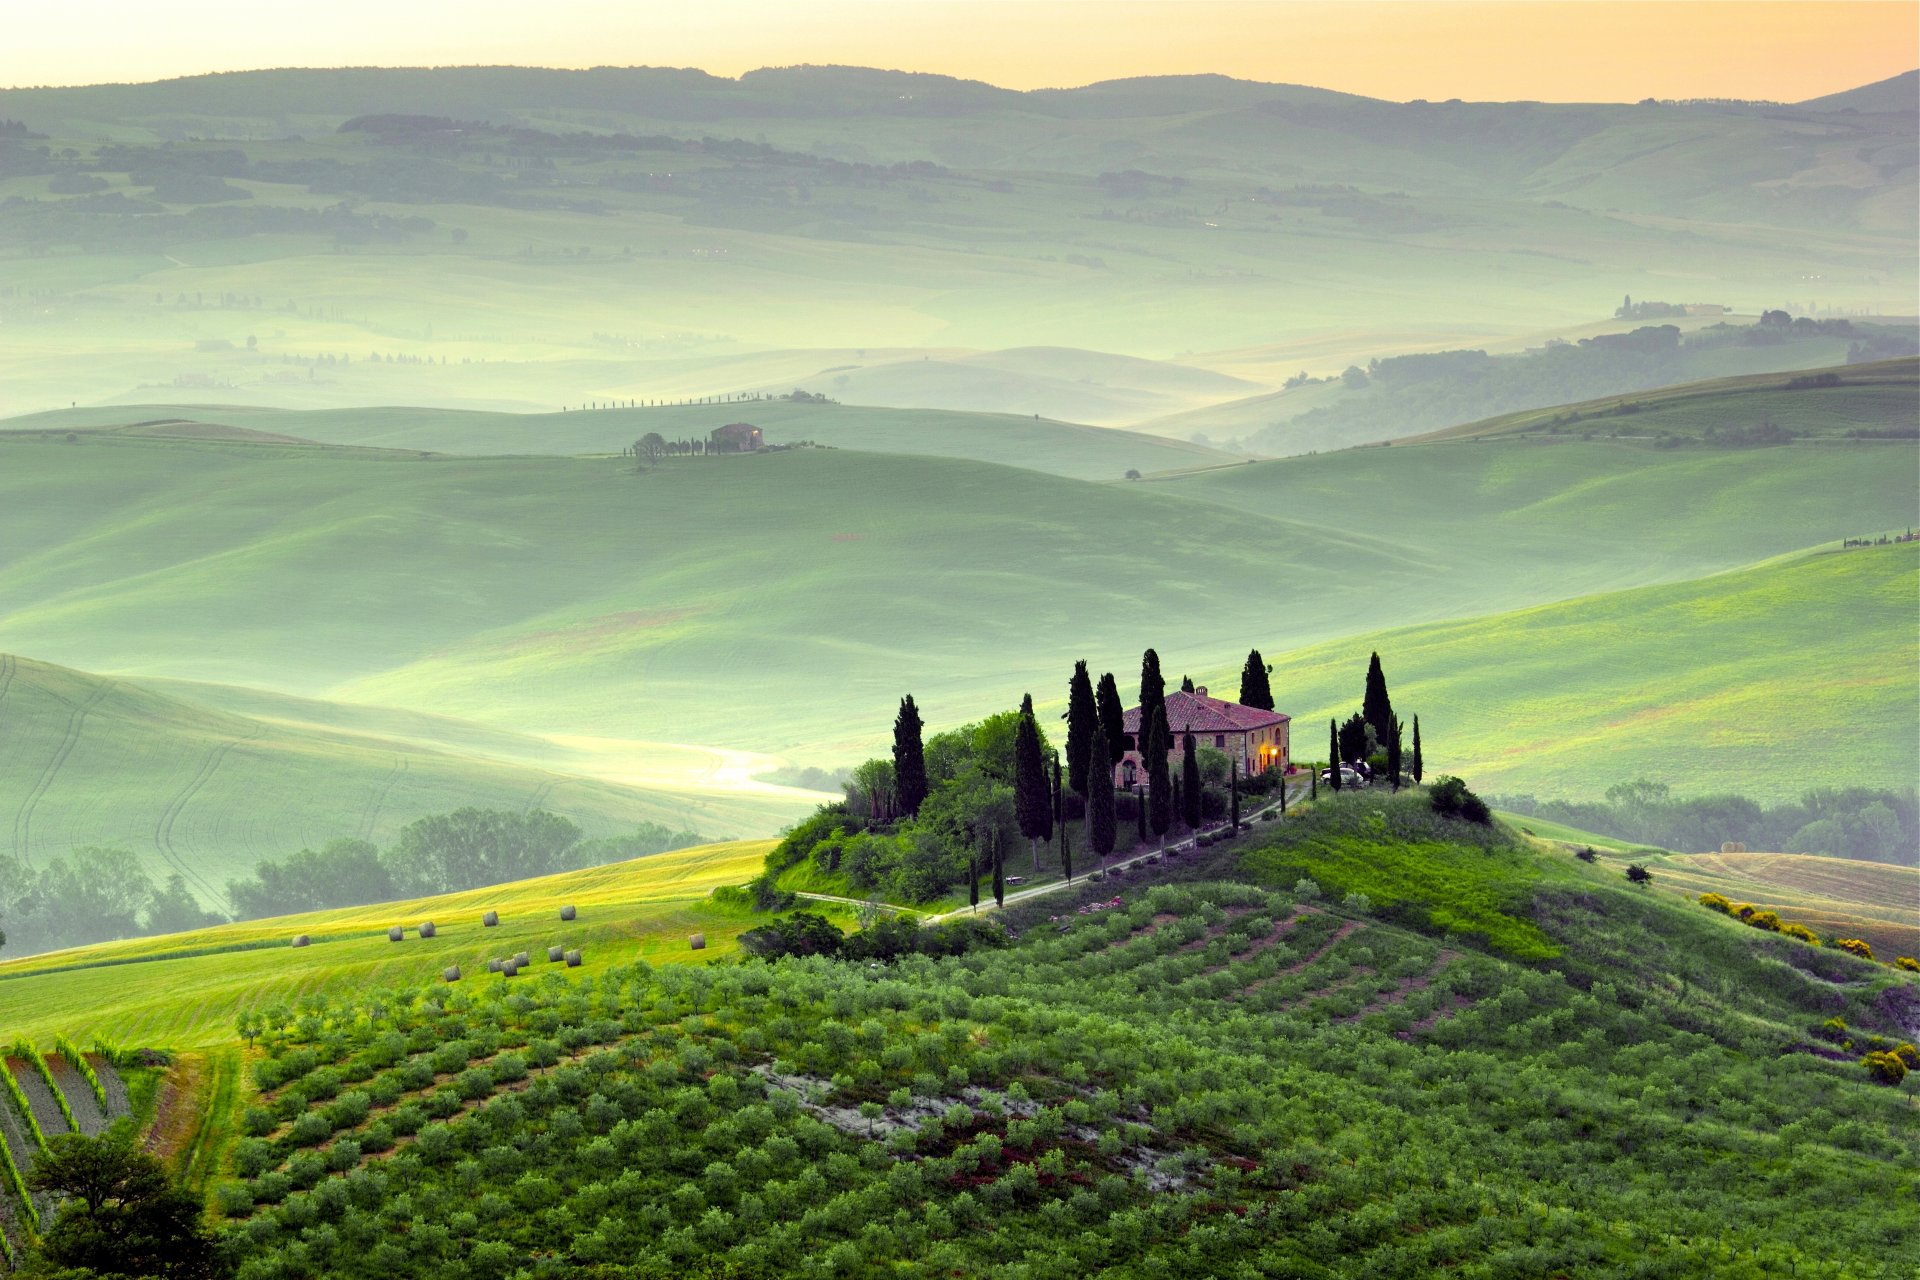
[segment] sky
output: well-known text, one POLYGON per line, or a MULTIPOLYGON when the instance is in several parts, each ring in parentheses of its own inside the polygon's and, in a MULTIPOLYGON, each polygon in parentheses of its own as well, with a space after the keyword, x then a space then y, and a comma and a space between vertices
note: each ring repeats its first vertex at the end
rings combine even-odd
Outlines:
POLYGON ((1016 88, 1075 85, 1125 76, 1214 72, 1263 81, 1299 83, 1389 98, 1632 102, 1644 97, 1737 97, 1795 101, 1878 80, 1920 66, 1920 3, 1850 0, 513 0, 60 0, 12 5, 0 41, 0 85, 87 84, 276 66, 517 64, 567 67, 602 65, 692 66, 728 76, 769 64, 836 63, 944 73, 1016 88))

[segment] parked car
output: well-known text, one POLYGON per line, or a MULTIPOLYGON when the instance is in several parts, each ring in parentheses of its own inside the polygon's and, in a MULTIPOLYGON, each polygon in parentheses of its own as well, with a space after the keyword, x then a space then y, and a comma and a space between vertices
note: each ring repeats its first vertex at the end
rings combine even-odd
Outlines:
MULTIPOLYGON (((1342 766, 1340 770, 1340 782, 1343 787, 1360 787, 1367 784, 1360 774, 1350 767, 1342 766)), ((1333 770, 1329 768, 1321 771, 1320 776, 1320 782, 1331 784, 1333 770)))

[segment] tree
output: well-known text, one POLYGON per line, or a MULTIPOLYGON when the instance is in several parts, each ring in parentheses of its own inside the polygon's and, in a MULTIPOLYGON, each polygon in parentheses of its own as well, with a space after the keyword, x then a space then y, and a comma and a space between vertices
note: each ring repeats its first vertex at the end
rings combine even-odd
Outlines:
POLYGON ((1248 653, 1241 675, 1238 701, 1243 705, 1269 711, 1274 710, 1274 702, 1269 679, 1271 668, 1256 648, 1248 653))
POLYGON ((113 1275, 193 1280, 230 1274, 202 1224, 203 1206, 196 1198, 172 1185, 160 1161, 137 1147, 130 1127, 117 1126, 98 1138, 65 1133, 52 1137, 27 1176, 28 1187, 66 1199, 55 1220, 41 1237, 37 1253, 54 1267, 113 1275))
POLYGON ((1190 729, 1183 734, 1182 784, 1183 818, 1189 830, 1197 830, 1201 819, 1202 784, 1196 750, 1196 740, 1190 729))
POLYGON ((1372 653, 1365 683, 1365 689, 1361 713, 1367 724, 1373 728, 1375 744, 1385 744, 1390 738, 1393 717, 1391 705, 1379 657, 1377 651, 1372 653))
POLYGON ((913 698, 910 694, 903 697, 894 726, 893 760, 896 795, 902 813, 909 817, 916 816, 929 793, 922 735, 923 723, 913 698))
POLYGON ((1055 828, 1058 835, 1059 854, 1065 879, 1069 885, 1072 880, 1072 866, 1069 833, 1065 821, 1063 802, 1062 771, 1057 752, 1053 757, 1052 768, 1052 782, 1055 828))
POLYGON ((850 807, 858 801, 866 808, 868 819, 877 823, 890 820, 896 789, 894 765, 891 760, 876 758, 864 762, 853 770, 846 788, 850 807))
POLYGON ((1341 766, 1342 762, 1340 734, 1337 723, 1330 718, 1330 741, 1329 748, 1330 764, 1328 775, 1330 785, 1336 793, 1342 788, 1341 766))
POLYGON ((993 893, 997 907, 1004 908, 1005 899, 1004 851, 999 832, 996 830, 990 833, 993 893))
POLYGON ((1089 846, 1099 863, 1113 851, 1115 840, 1115 808, 1109 740, 1104 725, 1096 724, 1091 740, 1088 771, 1089 790, 1086 803, 1086 823, 1089 846))
MULTIPOLYGON (((1124 725, 1124 709, 1117 691, 1117 686, 1114 675, 1108 671, 1101 677, 1096 694, 1096 702, 1101 726, 1107 737, 1108 762, 1110 767, 1119 763, 1126 753, 1127 743, 1124 725)), ((1093 777, 1090 782, 1097 783, 1099 778, 1093 777)), ((1107 776, 1110 784, 1111 772, 1107 776)))
POLYGON ((1067 747, 1068 784, 1073 791, 1084 798, 1089 794, 1087 778, 1091 736, 1098 728, 1098 710, 1086 662, 1082 660, 1076 663, 1069 685, 1067 747))
POLYGON ((1152 720, 1154 708, 1165 703, 1165 683, 1157 653, 1153 648, 1147 648, 1143 654, 1141 672, 1139 706, 1139 731, 1143 739, 1152 720))
POLYGON ((1174 812, 1170 768, 1171 740, 1163 705, 1156 710, 1147 739, 1147 755, 1151 828, 1164 851, 1166 834, 1171 826, 1174 812))
POLYGON ((1423 762, 1419 719, 1417 714, 1413 717, 1412 740, 1412 758, 1411 769, 1416 785, 1422 780, 1423 772, 1423 762))
POLYGON ((1393 790, 1396 794, 1401 784, 1402 758, 1402 728, 1396 717, 1392 723, 1387 745, 1387 769, 1393 790))
POLYGON ((1349 762, 1366 759, 1372 755, 1379 742, 1370 725, 1365 719, 1363 713, 1356 713, 1338 727, 1337 746, 1342 761, 1349 762))
POLYGON ((1651 873, 1645 866, 1636 863, 1630 864, 1625 874, 1628 880, 1637 885, 1643 885, 1651 883, 1653 877, 1651 873))
POLYGON ((258 1012, 248 1009, 238 1014, 235 1019, 235 1029, 237 1034, 246 1040, 249 1048, 253 1046, 254 1042, 264 1029, 263 1020, 258 1012))
POLYGON ((658 432, 649 432, 636 441, 633 448, 636 459, 648 467, 656 466, 667 451, 667 443, 658 432))
POLYGON ((1190 676, 1183 675, 1181 682, 1181 691, 1188 693, 1196 693, 1196 686, 1190 676))
POLYGON ((147 932, 159 934, 181 932, 206 927, 225 922, 223 917, 202 909, 182 873, 174 872, 161 889, 155 891, 147 906, 144 917, 147 932))
POLYGON ((1053 829, 1051 796, 1042 756, 1039 734, 1030 694, 1023 697, 1015 741, 1015 773, 1014 780, 1016 815, 1020 831, 1029 841, 1033 870, 1038 871, 1038 841, 1051 839, 1053 829))
POLYGON ((1229 778, 1230 792, 1230 815, 1231 829, 1237 832, 1240 828, 1240 804, 1238 786, 1238 759, 1230 759, 1230 774, 1229 778))
POLYGON ((976 912, 979 904, 979 885, 978 846, 977 842, 969 847, 968 870, 969 900, 970 908, 976 912))

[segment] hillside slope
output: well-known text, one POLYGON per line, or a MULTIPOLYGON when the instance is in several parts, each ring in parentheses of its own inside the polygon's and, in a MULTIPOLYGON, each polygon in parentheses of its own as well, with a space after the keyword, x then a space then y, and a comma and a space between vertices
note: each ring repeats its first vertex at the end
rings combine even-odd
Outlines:
POLYGON ((594 836, 626 833, 643 821, 716 835, 770 831, 806 807, 802 798, 642 789, 565 773, 563 752, 551 751, 555 768, 507 757, 514 746, 531 758, 541 744, 489 741, 464 752, 381 732, 238 714, 140 686, 0 653, 0 855, 32 867, 79 845, 118 846, 137 853, 157 883, 180 870, 206 904, 224 905, 226 881, 246 875, 255 863, 343 837, 388 842, 412 819, 465 806, 519 810, 538 806, 567 817, 594 836))
POLYGON ((1236 456, 1181 440, 1029 416, 766 400, 635 409, 592 409, 542 414, 403 407, 285 410, 249 406, 158 404, 71 409, 0 419, 0 432, 111 430, 123 433, 204 437, 223 428, 259 432, 330 444, 470 455, 564 455, 620 453, 648 432, 671 440, 704 440, 715 427, 744 420, 762 428, 767 444, 813 443, 839 448, 914 456, 951 457, 1020 467, 1084 480, 1119 480, 1129 469, 1149 473, 1238 461, 1236 456))
POLYGON ((1613 784, 1645 778, 1668 782, 1677 790, 1727 792, 1764 799, 1821 785, 1911 786, 1920 769, 1912 728, 1920 691, 1920 637, 1914 625, 1914 601, 1920 598, 1920 544, 1817 553, 1692 581, 1596 596, 1496 616, 1383 632, 1271 657, 1277 705, 1296 716, 1295 752, 1310 759, 1326 756, 1326 720, 1358 709, 1368 651, 1381 653, 1398 715, 1420 714, 1427 772, 1460 774, 1487 791, 1597 796, 1613 784))

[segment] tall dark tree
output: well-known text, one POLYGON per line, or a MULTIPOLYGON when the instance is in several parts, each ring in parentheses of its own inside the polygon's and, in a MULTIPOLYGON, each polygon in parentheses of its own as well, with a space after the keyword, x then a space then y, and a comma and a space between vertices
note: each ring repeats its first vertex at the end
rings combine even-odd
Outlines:
POLYGON ((909 817, 916 816, 929 791, 924 755, 922 721, 913 697, 909 694, 902 699, 894 728, 893 756, 896 793, 902 813, 909 817))
POLYGON ((1378 653, 1373 652, 1370 659, 1361 713, 1367 724, 1374 729, 1375 742, 1383 746, 1387 743, 1392 729, 1393 713, 1378 653))
POLYGON ((1005 898, 1004 849, 1000 831, 996 827, 991 834, 991 848, 993 879, 993 890, 996 906, 1004 908, 1005 898))
POLYGON ((1341 770, 1342 762, 1340 751, 1341 745, 1337 723, 1330 718, 1330 736, 1329 751, 1330 755, 1329 782, 1334 791, 1338 792, 1342 786, 1341 770))
POLYGON ((1397 793, 1401 783, 1402 761, 1402 728, 1397 718, 1392 721, 1390 736, 1387 745, 1387 769, 1393 791, 1397 793))
POLYGON ((1055 827, 1058 837, 1058 846, 1063 874, 1068 884, 1072 882, 1072 866, 1069 833, 1065 821, 1061 766, 1057 752, 1053 757, 1052 775, 1055 827))
POLYGON ((1097 725, 1091 741, 1089 761, 1089 790, 1086 802, 1086 826, 1089 845, 1099 863, 1113 850, 1115 841, 1115 808, 1109 740, 1103 726, 1097 725))
POLYGON ((1240 828, 1240 804, 1238 759, 1230 759, 1230 815, 1231 829, 1237 832, 1240 828))
POLYGON ((1241 674, 1239 700, 1242 705, 1269 711, 1274 710, 1274 701, 1270 685, 1270 669, 1256 648, 1249 652, 1241 674))
POLYGON ((969 881, 969 901, 971 909, 977 913, 980 898, 979 887, 980 874, 978 841, 970 843, 968 851, 969 881))
POLYGON ((1338 727, 1337 746, 1341 760, 1349 763, 1369 758, 1382 740, 1377 738, 1362 713, 1356 713, 1338 727))
POLYGON ((1189 829, 1197 830, 1201 820, 1203 791, 1197 758, 1195 737, 1189 728, 1183 736, 1182 782, 1183 818, 1189 829))
POLYGON ((1095 696, 1086 661, 1077 661, 1070 682, 1067 715, 1067 758, 1068 784, 1073 792, 1085 798, 1088 794, 1087 776, 1091 736, 1098 728, 1098 714, 1095 696))
POLYGON ((1137 786, 1134 792, 1136 829, 1136 847, 1146 844, 1148 831, 1148 800, 1143 786, 1137 786))
POLYGON ((1422 780, 1423 772, 1423 762, 1419 718, 1417 714, 1413 717, 1412 728, 1412 754, 1411 769, 1416 785, 1422 780))
POLYGON ((1172 824, 1174 812, 1171 778, 1171 739, 1164 706, 1157 708, 1147 739, 1146 757, 1148 768, 1150 815, 1150 828, 1164 850, 1166 834, 1172 824))
POLYGON ((1016 819, 1021 833, 1029 840, 1033 869, 1038 872, 1038 842, 1052 837, 1052 801, 1030 695, 1024 695, 1015 736, 1015 801, 1016 819))
POLYGON ((1165 703, 1165 683, 1157 653, 1154 649, 1148 647, 1143 653, 1139 693, 1140 733, 1143 739, 1152 720, 1154 708, 1165 703))
POLYGON ((1113 674, 1109 672, 1101 676, 1096 693, 1096 701, 1100 722, 1107 737, 1108 763, 1110 768, 1119 764, 1128 749, 1127 737, 1124 726, 1124 710, 1113 674))
POLYGON ((1181 691, 1188 693, 1196 693, 1196 686, 1190 676, 1183 675, 1181 682, 1181 691))
POLYGON ((97 1138, 65 1133, 52 1137, 26 1177, 28 1187, 65 1200, 38 1242, 38 1251, 54 1275, 122 1275, 184 1280, 200 1280, 232 1274, 202 1222, 204 1208, 198 1199, 172 1184, 161 1162, 135 1145, 130 1131, 115 1129, 97 1138))

